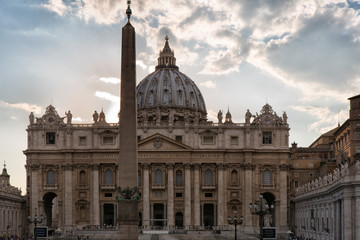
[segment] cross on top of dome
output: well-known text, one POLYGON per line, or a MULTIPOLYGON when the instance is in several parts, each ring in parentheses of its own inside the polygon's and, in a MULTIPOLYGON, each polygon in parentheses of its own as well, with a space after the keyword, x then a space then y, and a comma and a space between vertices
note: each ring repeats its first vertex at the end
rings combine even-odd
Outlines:
POLYGON ((176 67, 176 59, 174 56, 174 51, 170 48, 168 40, 169 40, 169 38, 166 34, 165 40, 165 44, 164 47, 162 51, 160 51, 158 61, 158 66, 156 66, 156 70, 160 68, 174 68, 177 70, 179 69, 177 65, 176 67))

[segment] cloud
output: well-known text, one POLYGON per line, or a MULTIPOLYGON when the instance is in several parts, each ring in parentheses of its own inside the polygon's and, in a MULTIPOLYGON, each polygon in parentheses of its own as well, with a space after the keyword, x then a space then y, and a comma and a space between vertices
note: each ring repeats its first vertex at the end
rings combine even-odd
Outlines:
POLYGON ((217 112, 215 112, 215 111, 211 109, 207 109, 207 117, 209 121, 218 122, 217 116, 217 112))
POLYGON ((0 107, 11 108, 20 109, 29 112, 34 112, 36 114, 41 114, 42 112, 42 108, 39 106, 33 104, 23 103, 10 103, 0 100, 0 107))
POLYGON ((346 110, 342 110, 338 113, 336 113, 332 111, 327 107, 302 106, 292 106, 293 109, 297 111, 306 113, 316 118, 316 121, 315 121, 308 126, 308 130, 311 132, 316 132, 314 133, 322 134, 336 127, 338 123, 339 122, 343 119, 347 119, 348 117, 348 111, 346 110))
POLYGON ((46 4, 43 4, 42 7, 48 10, 56 13, 61 16, 65 15, 68 10, 69 12, 69 7, 65 5, 65 3, 61 0, 48 0, 50 1, 46 4))
POLYGON ((136 60, 136 65, 140 66, 140 67, 145 70, 149 67, 141 61, 140 60, 136 60))
POLYGON ((110 77, 100 77, 99 80, 106 83, 115 84, 120 84, 120 78, 110 77))
POLYGON ((213 89, 217 89, 216 83, 210 80, 199 84, 201 86, 203 86, 207 88, 213 89))
POLYGON ((113 95, 111 93, 99 91, 96 91, 95 94, 95 96, 100 98, 111 102, 116 103, 120 102, 120 97, 113 95))

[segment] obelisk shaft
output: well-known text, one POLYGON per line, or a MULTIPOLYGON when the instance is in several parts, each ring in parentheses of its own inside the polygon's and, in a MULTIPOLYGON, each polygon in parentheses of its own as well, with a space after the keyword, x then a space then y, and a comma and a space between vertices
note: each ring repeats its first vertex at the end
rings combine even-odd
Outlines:
MULTIPOLYGON (((119 186, 123 189, 137 187, 138 166, 137 153, 137 127, 136 90, 136 69, 135 30, 129 20, 122 30, 122 46, 121 69, 121 95, 120 118, 120 145, 119 154, 119 186)), ((138 238, 137 228, 138 224, 138 202, 135 200, 123 200, 118 202, 118 213, 119 239, 124 240, 137 240, 138 238)))

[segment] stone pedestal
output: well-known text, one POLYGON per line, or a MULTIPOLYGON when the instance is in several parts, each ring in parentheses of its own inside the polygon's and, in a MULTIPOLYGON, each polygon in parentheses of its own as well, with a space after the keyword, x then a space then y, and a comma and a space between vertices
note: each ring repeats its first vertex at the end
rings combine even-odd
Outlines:
POLYGON ((117 219, 119 231, 119 239, 124 240, 132 240, 137 239, 138 235, 138 223, 139 219, 138 214, 138 202, 134 200, 123 200, 118 203, 118 219, 117 219))

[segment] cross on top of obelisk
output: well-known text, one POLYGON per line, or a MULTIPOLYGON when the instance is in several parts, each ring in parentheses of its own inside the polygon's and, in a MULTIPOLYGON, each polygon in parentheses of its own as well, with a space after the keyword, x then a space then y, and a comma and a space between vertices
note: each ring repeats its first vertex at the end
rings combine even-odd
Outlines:
POLYGON ((131 3, 131 0, 129 0, 127 1, 128 7, 126 11, 126 14, 128 18, 128 23, 130 20, 130 18, 132 14, 132 11, 130 7, 131 3))

